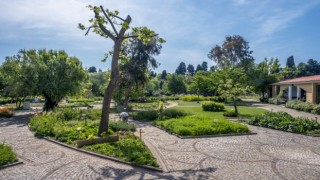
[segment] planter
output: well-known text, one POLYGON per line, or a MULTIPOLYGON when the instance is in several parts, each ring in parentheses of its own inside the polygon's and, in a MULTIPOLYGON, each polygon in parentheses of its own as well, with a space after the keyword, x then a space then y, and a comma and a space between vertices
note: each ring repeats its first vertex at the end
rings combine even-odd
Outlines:
POLYGON ((119 140, 119 136, 118 135, 114 135, 114 136, 103 137, 90 139, 86 140, 80 140, 76 141, 77 145, 78 148, 82 148, 80 147, 96 144, 110 142, 115 142, 119 140))

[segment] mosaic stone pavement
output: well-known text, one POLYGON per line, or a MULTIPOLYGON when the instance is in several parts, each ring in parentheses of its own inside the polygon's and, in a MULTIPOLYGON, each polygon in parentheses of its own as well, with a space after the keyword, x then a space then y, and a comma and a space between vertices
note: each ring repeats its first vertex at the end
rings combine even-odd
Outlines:
POLYGON ((0 141, 4 141, 13 146, 23 164, 7 168, 0 170, 0 179, 120 179, 246 179, 286 179, 290 180, 295 179, 320 179, 320 137, 312 137, 288 133, 262 128, 250 126, 251 130, 258 133, 257 135, 188 139, 180 139, 161 130, 155 127, 137 122, 132 122, 139 126, 144 132, 142 138, 157 158, 162 167, 166 172, 162 173, 134 167, 95 157, 63 147, 41 139, 35 138, 26 126, 28 118, 27 116, 19 116, 9 119, 0 119, 0 141))

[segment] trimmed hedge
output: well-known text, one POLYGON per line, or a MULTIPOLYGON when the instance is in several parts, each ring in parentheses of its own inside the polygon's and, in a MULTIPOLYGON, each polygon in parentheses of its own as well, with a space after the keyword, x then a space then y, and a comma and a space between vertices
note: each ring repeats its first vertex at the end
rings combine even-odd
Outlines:
POLYGON ((211 102, 206 102, 202 104, 202 107, 203 111, 212 111, 217 112, 224 111, 225 109, 225 107, 223 103, 211 102))
POLYGON ((317 122, 309 119, 300 117, 296 118, 292 117, 292 116, 285 112, 278 112, 276 113, 272 112, 268 112, 261 115, 257 116, 254 117, 249 120, 249 124, 257 126, 265 127, 273 129, 297 133, 311 133, 314 131, 319 131, 320 129, 320 123, 317 122))
POLYGON ((228 117, 237 117, 240 115, 238 114, 233 110, 230 110, 225 112, 224 111, 223 116, 228 117))

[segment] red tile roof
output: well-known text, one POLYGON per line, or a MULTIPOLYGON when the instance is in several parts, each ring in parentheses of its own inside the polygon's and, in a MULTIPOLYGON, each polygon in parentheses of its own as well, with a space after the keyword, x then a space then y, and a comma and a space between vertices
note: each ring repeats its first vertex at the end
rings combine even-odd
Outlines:
POLYGON ((296 78, 283 81, 281 81, 273 84, 289 84, 293 83, 291 84, 299 83, 314 82, 320 82, 320 75, 316 75, 312 76, 309 76, 296 78))

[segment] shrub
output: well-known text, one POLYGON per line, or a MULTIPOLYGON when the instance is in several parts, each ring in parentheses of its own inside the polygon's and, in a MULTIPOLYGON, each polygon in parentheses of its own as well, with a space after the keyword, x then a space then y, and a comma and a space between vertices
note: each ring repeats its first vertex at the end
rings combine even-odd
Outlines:
POLYGON ((226 120, 220 119, 216 122, 206 117, 200 116, 185 116, 185 117, 170 119, 162 121, 157 121, 154 123, 162 128, 163 128, 169 132, 177 134, 183 136, 196 136, 209 135, 220 134, 241 133, 245 133, 249 132, 249 128, 243 124, 232 122, 226 120))
POLYGON ((117 157, 121 159, 122 160, 142 165, 148 165, 156 167, 159 167, 155 159, 150 151, 138 137, 132 136, 126 136, 128 137, 121 138, 119 141, 110 143, 97 144, 89 146, 84 147, 84 149, 88 150, 109 156, 117 157))
MULTIPOLYGON (((153 121, 158 119, 159 118, 159 114, 158 111, 154 110, 150 110, 148 111, 142 111, 134 112, 132 113, 132 117, 134 120, 145 121, 153 121)), ((164 109, 162 113, 163 119, 175 118, 185 116, 189 114, 184 111, 179 110, 175 109, 164 109)))
POLYGON ((16 162, 18 160, 17 157, 16 153, 13 150, 10 146, 3 144, 5 143, 0 143, 0 166, 6 165, 12 163, 16 162))
POLYGON ((259 126, 285 131, 299 133, 308 133, 314 131, 320 130, 320 124, 307 118, 303 118, 299 117, 298 118, 294 118, 290 115, 288 113, 282 112, 272 113, 274 112, 268 112, 261 115, 257 116, 254 117, 249 120, 249 124, 259 126))
POLYGON ((134 120, 147 121, 153 121, 157 119, 158 117, 158 112, 155 110, 151 110, 147 111, 142 111, 134 112, 132 113, 132 117, 134 120))
POLYGON ((209 97, 209 100, 211 101, 218 102, 222 102, 220 103, 225 102, 226 98, 225 100, 225 97, 219 96, 215 96, 213 97, 209 97))
POLYGON ((80 98, 78 99, 68 99, 68 103, 76 103, 77 102, 82 103, 80 102, 84 103, 88 103, 96 101, 94 99, 80 98))
POLYGON ((225 109, 225 107, 223 103, 211 102, 206 102, 202 104, 202 107, 203 111, 216 111, 214 112, 224 111, 225 109))
POLYGON ((135 125, 134 124, 130 124, 120 121, 110 121, 109 126, 109 128, 113 130, 114 131, 130 131, 134 132, 136 129, 135 125))
POLYGON ((0 117, 6 117, 7 118, 12 117, 14 113, 13 112, 13 111, 8 108, 0 108, 0 117))
POLYGON ((314 114, 320 114, 320 106, 318 105, 317 105, 310 103, 297 100, 291 100, 286 103, 286 107, 289 108, 295 109, 301 111, 310 112, 314 114))
POLYGON ((231 111, 227 111, 223 113, 223 116, 228 117, 238 117, 239 113, 238 115, 234 110, 229 110, 231 111))
MULTIPOLYGON (((184 101, 198 101, 198 96, 194 95, 188 95, 186 96, 181 96, 180 99, 184 101)), ((199 101, 204 101, 205 99, 205 97, 201 96, 199 96, 199 101)))

